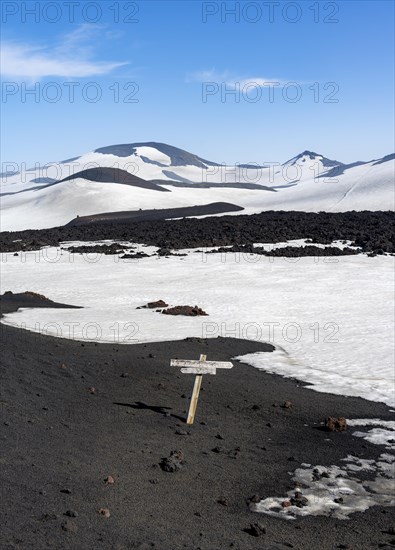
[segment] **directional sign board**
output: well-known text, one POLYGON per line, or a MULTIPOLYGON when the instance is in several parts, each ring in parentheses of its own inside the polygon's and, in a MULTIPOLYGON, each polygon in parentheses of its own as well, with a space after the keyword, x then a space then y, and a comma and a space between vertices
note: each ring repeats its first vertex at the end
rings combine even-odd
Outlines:
POLYGON ((171 366, 180 367, 182 373, 193 374, 216 374, 216 369, 231 369, 234 365, 230 362, 209 361, 193 360, 184 360, 172 359, 170 364, 171 366))
POLYGON ((196 376, 193 390, 191 398, 190 406, 187 420, 187 424, 193 424, 196 411, 199 394, 202 381, 202 374, 208 374, 215 375, 217 369, 231 369, 234 365, 230 362, 206 361, 206 355, 201 355, 199 360, 186 360, 172 359, 169 365, 181 368, 181 372, 187 374, 195 374, 196 376))

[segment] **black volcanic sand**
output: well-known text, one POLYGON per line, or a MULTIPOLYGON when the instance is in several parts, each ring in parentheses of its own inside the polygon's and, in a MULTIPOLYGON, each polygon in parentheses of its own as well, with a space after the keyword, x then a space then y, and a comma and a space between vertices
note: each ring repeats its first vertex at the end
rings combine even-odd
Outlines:
MULTIPOLYGON (((258 351, 270 352, 271 346, 250 341, 223 338, 207 340, 194 339, 128 346, 67 341, 0 325, 3 347, 1 356, 0 429, 1 453, 1 497, 0 548, 5 549, 157 549, 161 550, 272 549, 392 548, 395 535, 386 533, 395 523, 389 508, 375 507, 343 521, 324 517, 310 517, 287 521, 251 512, 246 500, 253 495, 282 497, 292 487, 291 474, 302 462, 322 465, 341 464, 340 460, 351 453, 362 458, 375 459, 385 449, 351 435, 351 430, 341 433, 324 432, 320 423, 328 416, 392 418, 384 404, 310 391, 294 380, 264 373, 234 360, 234 368, 211 377, 205 375, 195 424, 189 428, 184 422, 193 378, 168 365, 171 358, 198 358, 202 352, 212 360, 229 360, 235 355, 258 351), (163 472, 158 464, 174 450, 182 450, 186 463, 175 473, 163 472), (266 533, 257 539, 244 530, 258 521, 266 528, 266 533), (293 401, 289 410, 278 406, 287 400, 293 401), (110 518, 99 514, 98 509, 110 509, 110 518), (104 480, 111 475, 116 483, 108 485, 104 480)), ((16 305, 4 298, 1 303, 4 313, 15 310, 16 305)))
POLYGON ((381 254, 395 252, 395 212, 362 212, 328 213, 324 212, 316 213, 273 211, 252 215, 222 216, 199 219, 189 218, 178 220, 135 221, 127 223, 96 223, 79 226, 66 226, 48 229, 0 233, 0 252, 9 252, 38 249, 43 246, 58 246, 60 242, 72 240, 93 241, 108 239, 123 240, 166 248, 186 248, 246 245, 253 243, 275 243, 295 239, 311 239, 313 243, 329 244, 336 240, 350 240, 364 252, 381 254))
POLYGON ((189 216, 204 216, 225 213, 233 211, 241 211, 243 208, 234 204, 222 202, 217 202, 204 205, 188 207, 171 208, 163 209, 152 209, 132 211, 109 212, 86 216, 80 216, 70 221, 66 226, 78 226, 101 223, 123 223, 139 221, 165 220, 171 218, 179 218, 189 216))

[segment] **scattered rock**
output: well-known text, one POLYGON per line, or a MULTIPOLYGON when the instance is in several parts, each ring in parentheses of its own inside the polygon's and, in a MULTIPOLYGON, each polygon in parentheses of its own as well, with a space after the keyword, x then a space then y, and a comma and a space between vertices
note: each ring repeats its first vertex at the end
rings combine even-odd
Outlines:
POLYGON ((57 514, 53 514, 45 513, 39 518, 41 522, 42 521, 47 521, 54 520, 58 519, 58 515, 57 514))
POLYGON ((161 459, 160 466, 163 471, 173 473, 179 470, 184 463, 184 456, 182 450, 176 450, 170 452, 170 457, 161 459))
POLYGON ((215 437, 217 439, 222 440, 224 439, 222 435, 218 433, 215 437))
POLYGON ((96 388, 94 387, 89 387, 88 390, 90 394, 96 394, 97 392, 96 388))
POLYGON ((301 508, 308 505, 309 502, 307 498, 303 496, 301 492, 299 491, 297 491, 294 496, 290 498, 290 501, 293 506, 298 506, 296 507, 301 508))
POLYGON ((291 506, 292 505, 290 501, 288 500, 284 501, 281 504, 283 508, 286 508, 291 506))
POLYGON ((246 501, 249 503, 258 503, 263 499, 257 494, 256 494, 252 496, 246 501))
POLYGON ((152 484, 157 484, 159 483, 159 479, 157 478, 153 478, 148 481, 152 484))
POLYGON ((187 254, 185 253, 176 253, 172 252, 169 248, 159 248, 157 252, 158 256, 166 257, 171 256, 187 256, 187 254))
POLYGON ((111 485, 115 484, 115 480, 113 476, 110 475, 104 480, 107 485, 111 485))
POLYGON ((110 510, 107 508, 100 508, 98 511, 99 514, 107 518, 111 517, 110 516, 110 510))
POLYGON ((67 510, 64 515, 68 516, 69 517, 78 517, 78 513, 75 511, 71 510, 67 510))
POLYGON ((223 448, 219 446, 217 446, 210 450, 213 452, 217 454, 221 453, 223 452, 223 448))
POLYGON ((346 418, 342 417, 328 417, 325 422, 325 426, 328 431, 334 432, 334 431, 338 432, 345 431, 347 426, 346 418))
POLYGON ((256 404, 254 404, 251 408, 256 411, 256 410, 260 410, 260 406, 256 404))
POLYGON ((208 314, 200 308, 197 306, 193 306, 195 307, 184 305, 186 306, 177 306, 167 309, 161 311, 162 314, 172 315, 195 316, 207 316, 208 314))
POLYGON ((176 435, 186 436, 190 434, 191 433, 187 431, 182 429, 177 429, 175 432, 176 435))
POLYGON ((291 401, 287 400, 283 403, 284 404, 280 406, 283 408, 287 408, 286 409, 292 408, 293 405, 291 401))
POLYGON ((217 498, 217 503, 224 506, 228 506, 229 504, 228 500, 226 498, 222 497, 218 499, 217 498))
POLYGON ((60 492, 66 494, 71 494, 72 492, 72 490, 68 488, 64 488, 60 489, 60 492))
POLYGON ((37 299, 43 301, 51 301, 50 299, 43 295, 32 291, 26 291, 22 293, 23 295, 37 299))
POLYGON ((338 504, 343 504, 344 501, 342 497, 338 497, 340 498, 336 498, 335 497, 334 502, 338 504))
POLYGON ((139 252, 135 253, 129 254, 124 254, 119 258, 123 259, 139 259, 143 258, 150 257, 150 255, 145 253, 146 252, 139 252))
POLYGON ((257 537, 263 536, 262 535, 266 534, 266 528, 260 523, 252 523, 248 529, 243 530, 252 536, 257 537))
POLYGON ((159 300, 147 303, 146 305, 135 308, 138 309, 142 309, 146 308, 150 309, 161 308, 167 308, 168 306, 168 304, 164 301, 161 299, 159 299, 159 300))
POLYGON ((104 244, 100 245, 89 245, 73 246, 66 248, 69 253, 89 254, 90 253, 110 255, 114 255, 119 253, 129 248, 123 245, 117 243, 113 243, 108 245, 104 244))
POLYGON ((78 529, 76 523, 71 520, 66 520, 61 524, 61 528, 65 531, 67 532, 76 533, 78 529))

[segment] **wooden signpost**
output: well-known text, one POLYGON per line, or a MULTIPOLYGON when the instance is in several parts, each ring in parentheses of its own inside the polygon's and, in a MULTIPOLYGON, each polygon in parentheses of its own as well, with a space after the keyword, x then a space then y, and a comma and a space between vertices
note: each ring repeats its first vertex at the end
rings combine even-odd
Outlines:
POLYGON ((228 369, 232 368, 233 364, 230 362, 206 361, 206 355, 200 355, 200 360, 185 360, 171 359, 170 366, 181 367, 181 372, 187 374, 196 374, 187 420, 187 424, 192 425, 194 421, 203 375, 205 374, 216 375, 216 370, 221 368, 228 369))

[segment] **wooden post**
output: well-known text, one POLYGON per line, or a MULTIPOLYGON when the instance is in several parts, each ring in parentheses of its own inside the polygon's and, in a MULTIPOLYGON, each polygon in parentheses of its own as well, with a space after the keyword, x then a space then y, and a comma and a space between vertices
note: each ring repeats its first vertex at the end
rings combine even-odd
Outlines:
MULTIPOLYGON (((190 404, 187 420, 188 426, 193 424, 196 412, 199 395, 203 376, 202 374, 196 375, 190 404)), ((206 362, 206 355, 200 355, 199 362, 206 362)))
POLYGON ((231 362, 215 361, 206 361, 206 355, 200 355, 199 361, 195 360, 175 359, 170 359, 170 366, 181 368, 181 372, 185 374, 196 374, 187 420, 186 423, 192 426, 196 412, 199 395, 202 382, 202 376, 205 374, 215 375, 217 369, 230 369, 234 366, 231 362))

